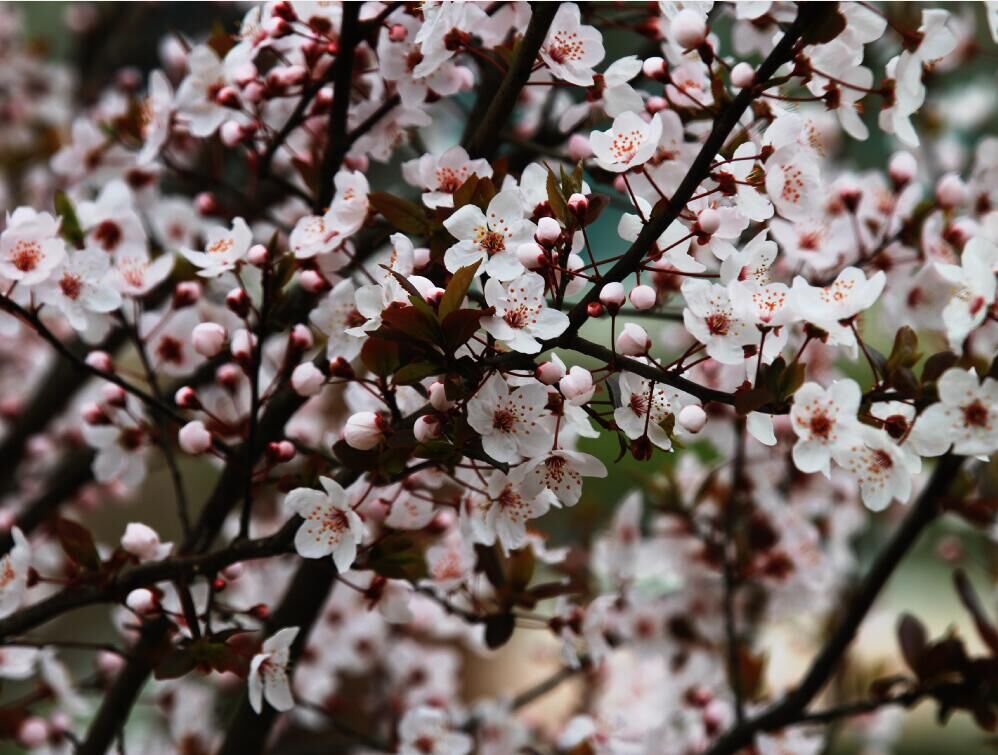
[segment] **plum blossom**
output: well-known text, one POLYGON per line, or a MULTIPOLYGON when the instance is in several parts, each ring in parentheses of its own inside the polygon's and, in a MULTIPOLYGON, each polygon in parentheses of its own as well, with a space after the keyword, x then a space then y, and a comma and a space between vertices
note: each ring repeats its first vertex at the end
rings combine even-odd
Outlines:
POLYGON ((510 281, 525 271, 516 255, 519 245, 532 241, 535 228, 534 224, 525 217, 525 209, 519 192, 513 189, 506 189, 495 195, 484 213, 477 206, 467 205, 458 209, 444 223, 445 228, 458 241, 445 251, 444 261, 448 271, 455 273, 458 269, 481 262, 479 271, 501 281, 510 281))
POLYGON ((605 54, 601 34, 596 28, 581 23, 579 6, 574 3, 564 3, 559 8, 552 22, 546 39, 539 52, 539 56, 554 77, 579 86, 591 86, 594 81, 594 69, 602 60, 605 54))
POLYGON ((37 212, 27 207, 20 207, 7 215, 6 227, 0 236, 0 274, 24 286, 36 285, 49 277, 66 255, 65 244, 59 235, 60 219, 43 212, 37 212))
POLYGON ((0 618, 8 616, 17 609, 27 588, 28 570, 31 565, 32 557, 32 548, 20 528, 15 526, 10 529, 14 544, 11 549, 0 561, 0 618))
POLYGON ((399 755, 464 755, 472 751, 473 741, 470 736, 451 727, 448 716, 445 711, 430 706, 420 706, 407 711, 400 722, 398 731, 400 740, 399 755))
POLYGON ((801 276, 795 277, 791 290, 791 303, 802 318, 827 332, 831 343, 844 346, 855 351, 857 343, 851 325, 856 316, 873 305, 879 297, 886 283, 886 276, 881 270, 869 278, 858 267, 847 267, 840 273, 832 284, 824 288, 812 286, 801 276))
POLYGON ((983 322, 996 296, 996 270, 998 266, 998 245, 982 237, 975 237, 968 242, 964 248, 959 265, 936 263, 936 269, 945 280, 957 288, 955 293, 943 310, 942 317, 951 348, 957 351, 961 350, 966 337, 983 322))
POLYGON ((563 450, 554 450, 545 456, 539 456, 522 464, 510 476, 519 483, 525 496, 537 496, 545 490, 550 491, 563 505, 574 506, 582 495, 582 477, 604 477, 608 474, 605 465, 596 457, 582 452, 563 450))
POLYGON ((910 497, 912 486, 912 475, 921 469, 920 459, 897 445, 884 430, 864 425, 847 441, 832 447, 832 457, 837 464, 849 472, 859 482, 863 503, 872 511, 882 511, 894 500, 905 502, 910 497))
POLYGON ((185 248, 181 250, 183 255, 199 269, 198 274, 203 277, 213 278, 233 269, 244 258, 252 243, 252 232, 242 217, 235 217, 229 230, 221 225, 210 228, 205 233, 205 248, 203 252, 185 248))
POLYGON ((249 702, 255 713, 261 713, 264 698, 276 710, 282 712, 290 710, 295 706, 288 676, 291 648, 300 631, 299 627, 285 627, 264 641, 260 653, 253 656, 247 681, 249 702))
POLYGON ((655 154, 662 131, 662 120, 653 117, 649 123, 633 112, 628 111, 614 118, 612 127, 606 131, 593 131, 590 135, 590 142, 596 160, 600 167, 611 172, 620 173, 641 166, 655 154))
POLYGON ((462 509, 469 509, 469 526, 475 541, 487 545, 498 542, 505 552, 522 548, 527 542, 526 522, 543 515, 556 501, 552 493, 544 489, 538 494, 531 495, 516 481, 500 471, 494 471, 489 478, 486 494, 474 491, 467 495, 468 501, 462 509))
POLYGON ((364 524, 356 512, 351 508, 347 493, 337 482, 321 475, 319 481, 324 490, 320 491, 310 488, 297 488, 288 493, 284 502, 287 512, 300 515, 304 520, 295 535, 295 549, 302 558, 320 558, 331 555, 337 568, 341 573, 347 571, 355 560, 358 547, 363 541, 365 533, 364 524))
POLYGON ((565 314, 547 306, 544 297, 546 285, 544 279, 536 273, 527 273, 505 284, 491 277, 485 284, 485 295, 488 306, 495 308, 495 314, 482 319, 482 327, 498 340, 506 344, 511 349, 530 355, 541 350, 543 341, 557 337, 568 327, 569 321, 565 314))
POLYGON ((91 327, 91 314, 106 314, 114 311, 121 305, 121 294, 109 284, 111 268, 109 256, 97 248, 72 251, 52 274, 51 278, 39 287, 38 296, 41 301, 58 309, 75 330, 84 331, 91 327))
POLYGON ((512 391, 500 375, 493 375, 482 386, 468 403, 468 423, 482 436, 482 447, 487 454, 498 461, 511 463, 518 461, 521 455, 530 458, 542 452, 551 442, 548 423, 545 419, 548 389, 539 383, 533 382, 512 391))
POLYGON ((965 455, 988 456, 998 448, 998 381, 987 376, 981 383, 974 371, 952 368, 944 373, 937 383, 939 402, 928 407, 918 418, 918 425, 922 433, 941 439, 946 444, 953 443, 953 453, 965 455))
POLYGON ((472 176, 489 179, 493 173, 491 165, 485 159, 471 159, 464 148, 458 145, 448 149, 439 155, 427 154, 403 164, 403 175, 409 184, 423 189, 422 201, 430 209, 441 207, 453 207, 453 194, 459 188, 472 176))
POLYGON ((356 289, 352 281, 348 278, 341 281, 324 297, 316 308, 309 315, 310 322, 327 338, 327 356, 331 359, 340 357, 348 361, 353 360, 360 352, 363 342, 360 338, 350 334, 349 330, 363 325, 367 318, 358 310, 355 300, 356 289))
POLYGON ((799 470, 806 473, 820 472, 830 478, 830 463, 833 448, 839 445, 845 446, 853 443, 860 427, 857 417, 861 396, 860 389, 856 381, 845 379, 836 381, 826 390, 816 383, 810 382, 803 384, 794 395, 794 402, 790 412, 791 424, 798 438, 793 450, 793 462, 799 470))
POLYGON ((668 451, 673 447, 670 424, 674 426, 675 417, 681 408, 679 396, 675 391, 659 383, 654 383, 633 373, 625 372, 620 377, 620 406, 614 410, 614 420, 627 437, 633 440, 647 436, 652 443, 662 449, 668 451))
POLYGON ((681 287, 687 305, 683 312, 683 320, 687 329, 695 338, 706 346, 707 354, 723 364, 742 364, 745 359, 744 347, 759 344, 759 332, 751 323, 737 316, 726 288, 702 279, 688 279, 681 287))

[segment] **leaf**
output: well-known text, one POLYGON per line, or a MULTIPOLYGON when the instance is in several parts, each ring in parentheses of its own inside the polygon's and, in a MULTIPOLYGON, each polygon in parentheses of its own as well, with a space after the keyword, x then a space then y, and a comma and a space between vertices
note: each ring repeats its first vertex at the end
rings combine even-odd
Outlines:
POLYGON ((156 666, 154 672, 155 678, 160 680, 180 678, 194 670, 197 664, 191 647, 175 648, 168 652, 156 666))
POLYGON ((425 378, 442 373, 445 369, 441 364, 429 361, 419 361, 403 365, 395 374, 393 380, 395 385, 407 385, 416 383, 425 378))
POLYGON ((427 574, 424 556, 411 536, 400 534, 389 534, 370 549, 368 557, 368 566, 376 573, 382 576, 393 579, 402 579, 414 582, 424 578, 427 574))
POLYGON ((368 195, 370 204, 398 230, 404 233, 420 235, 428 233, 429 229, 429 224, 423 208, 409 201, 385 192, 375 192, 368 195))
POLYGON ((480 179, 477 174, 471 174, 468 178, 453 194, 453 206, 455 210, 471 203, 476 191, 480 179))
POLYGON ((101 560, 91 533, 88 529, 71 520, 59 517, 54 525, 56 534, 65 553, 73 563, 89 571, 96 571, 100 568, 101 560))
POLYGON ((927 632, 921 621, 910 614, 905 613, 900 617, 897 628, 898 641, 903 656, 907 665, 915 674, 920 676, 920 669, 927 644, 927 632))
POLYGON ((361 359, 364 365, 374 374, 380 377, 387 377, 393 374, 400 365, 400 348, 398 344, 376 335, 371 335, 366 340, 361 350, 361 359))
POLYGON ((442 328, 448 351, 453 354, 472 337, 480 328, 480 317, 490 314, 490 310, 461 309, 450 313, 442 322, 442 328))
POLYGON ((919 340, 917 335, 913 329, 907 325, 901 327, 896 334, 891 353, 887 360, 886 367, 887 375, 902 367, 911 368, 919 361, 921 355, 918 351, 919 340))
POLYGON ((387 265, 383 264, 379 266, 393 276, 403 289, 413 297, 425 303, 418 289, 411 283, 406 276, 393 269, 387 265))
POLYGON ((463 267, 454 273, 440 301, 438 308, 438 316, 442 322, 448 314, 460 308, 474 279, 481 262, 477 261, 472 265, 463 267))
POLYGON ((64 239, 78 248, 84 248, 84 235, 72 201, 63 191, 57 191, 54 197, 54 209, 61 219, 60 232, 64 239))
POLYGON ((487 646, 491 649, 496 649, 506 644, 512 636, 515 629, 515 618, 513 614, 509 613, 497 614, 487 617, 485 624, 485 641, 487 646))
POLYGON ((803 32, 802 37, 803 42, 808 45, 824 44, 832 41, 842 33, 846 26, 845 17, 838 11, 838 3, 821 4, 821 10, 818 15, 803 32))
POLYGON ((752 388, 745 390, 737 390, 735 394, 734 403, 736 410, 740 415, 744 416, 772 401, 773 398, 769 391, 764 388, 752 388))
POLYGON ((508 560, 508 570, 510 587, 516 593, 524 591, 527 587, 534 573, 535 561, 533 549, 529 546, 510 552, 508 560))
POLYGON ((417 340, 428 343, 438 343, 442 336, 434 316, 429 317, 422 311, 415 306, 395 303, 382 313, 382 319, 383 327, 391 329, 417 340))
POLYGON ((569 226, 570 215, 567 205, 559 187, 557 179, 553 171, 548 167, 547 190, 548 201, 554 216, 563 226, 569 226))
POLYGON ((956 364, 958 360, 957 355, 950 351, 942 351, 928 357, 923 365, 921 379, 923 383, 934 382, 938 380, 944 372, 956 364))
POLYGON ((192 644, 191 653, 196 663, 200 665, 205 665, 218 672, 230 672, 243 677, 247 669, 246 658, 238 653, 235 649, 222 642, 214 641, 204 638, 192 644))
POLYGON ((609 204, 610 200, 608 196, 600 194, 591 194, 587 196, 588 205, 584 219, 584 225, 588 226, 595 222, 609 204))

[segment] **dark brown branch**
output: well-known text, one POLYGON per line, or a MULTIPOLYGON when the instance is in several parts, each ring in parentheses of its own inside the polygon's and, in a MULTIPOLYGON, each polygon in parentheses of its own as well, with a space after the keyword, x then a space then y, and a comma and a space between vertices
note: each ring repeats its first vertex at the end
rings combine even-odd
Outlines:
POLYGON ((852 596, 845 605, 841 619, 801 681, 791 692, 760 715, 732 728, 715 742, 705 755, 732 755, 751 745, 756 733, 775 731, 801 721, 806 714, 806 708, 820 692, 837 667, 874 602, 900 563, 928 526, 943 513, 942 501, 962 464, 962 457, 947 455, 940 459, 928 484, 884 549, 880 553, 852 596))
POLYGON ((467 148, 469 155, 474 158, 481 157, 491 158, 497 150, 500 132, 509 120, 521 92, 529 78, 539 51, 546 38, 548 31, 560 4, 556 2, 531 3, 532 15, 519 47, 517 55, 506 74, 487 110, 468 141, 467 148))

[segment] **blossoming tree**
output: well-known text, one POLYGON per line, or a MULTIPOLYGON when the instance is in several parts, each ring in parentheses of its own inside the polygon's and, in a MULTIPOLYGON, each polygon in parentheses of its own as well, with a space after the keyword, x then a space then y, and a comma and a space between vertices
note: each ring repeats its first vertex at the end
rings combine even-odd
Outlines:
MULTIPOLYGON (((978 639, 933 633, 911 612, 897 620, 896 674, 864 672, 848 652, 886 584, 927 529, 941 519, 964 521, 961 538, 987 543, 998 514, 987 458, 998 448, 998 208, 998 140, 981 136, 973 117, 938 112, 952 70, 994 53, 998 8, 842 3, 274 2, 250 8, 236 31, 164 38, 159 71, 122 70, 92 103, 74 104, 70 71, 40 62, 6 9, 0 27, 7 114, 0 124, 7 212, 0 239, 0 676, 20 691, 0 697, 0 735, 33 752, 262 752, 807 754, 825 751, 839 721, 868 739, 869 752, 890 752, 895 710, 927 700, 993 731, 998 720, 998 622, 960 568, 953 585, 978 639), (461 686, 496 651, 511 671, 477 697, 461 686), (803 651, 796 665, 774 651, 773 634, 790 627, 803 651), (556 714, 537 707, 563 687, 576 691, 556 714), (85 607, 114 629, 73 630, 85 607), (858 144, 869 139, 884 148, 857 167, 858 144), (126 526, 107 527, 112 510, 124 512, 126 526)), ((74 25, 91 28, 99 11, 74 8, 74 25)))

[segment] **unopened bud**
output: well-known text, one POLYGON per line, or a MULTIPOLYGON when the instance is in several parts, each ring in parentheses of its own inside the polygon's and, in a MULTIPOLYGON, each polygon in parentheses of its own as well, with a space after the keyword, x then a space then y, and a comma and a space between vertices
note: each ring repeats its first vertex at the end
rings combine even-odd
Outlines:
POLYGON ((418 418, 414 424, 413 431, 416 440, 420 442, 426 442, 438 437, 442 434, 443 429, 438 418, 432 415, 423 415, 418 418))
POLYGON ((181 449, 186 453, 193 455, 198 455, 206 452, 212 447, 212 436, 202 421, 192 421, 183 426, 178 433, 178 442, 181 449))
POLYGON ((626 299, 626 293, 622 284, 616 281, 605 284, 602 288, 599 295, 599 300, 607 309, 611 315, 615 315, 623 304, 626 299))
POLYGON ((703 234, 708 236, 714 234, 720 227, 721 217, 718 211, 712 208, 705 208, 698 213, 697 218, 697 229, 703 234))
POLYGON ((755 82, 755 71, 751 65, 745 62, 740 62, 731 69, 730 78, 731 82, 735 87, 742 88, 746 88, 752 86, 755 82))
POLYGON ((562 232, 561 227, 557 220, 551 217, 542 217, 538 222, 535 238, 539 243, 550 246, 555 243, 560 239, 562 232))
POLYGON ((177 390, 174 397, 175 403, 178 407, 195 410, 200 409, 202 405, 200 400, 195 390, 189 386, 183 386, 177 390))
POLYGON ((88 353, 85 359, 86 365, 103 372, 113 372, 113 361, 110 355, 104 351, 95 350, 88 353))
POLYGON ((657 295, 655 289, 645 284, 641 284, 632 289, 629 295, 629 300, 634 307, 639 310, 648 310, 655 306, 657 295))
POLYGON ((670 30, 673 40, 681 47, 685 49, 692 49, 698 47, 706 40, 707 28, 703 14, 687 8, 680 11, 673 19, 670 25, 670 30))
POLYGON ((195 281, 184 281, 177 284, 174 289, 173 294, 172 301, 174 309, 181 309, 192 306, 198 302, 201 297, 202 290, 200 284, 195 281))
POLYGON ((647 353, 651 346, 651 341, 646 332, 641 326, 633 323, 627 323, 617 338, 616 343, 616 348, 617 352, 626 356, 640 356, 647 353))
POLYGON ((326 376, 311 362, 304 362, 296 367, 292 373, 291 379, 292 387, 298 395, 307 397, 317 395, 322 389, 326 381, 326 376))
POLYGON ((150 590, 143 588, 132 590, 126 597, 126 604, 131 610, 140 615, 149 613, 156 609, 157 605, 157 601, 155 596, 150 590))
POLYGON ((429 389, 431 406, 437 411, 444 412, 453 407, 454 403, 447 399, 445 387, 442 382, 437 381, 432 384, 429 389))
POLYGON ((371 450, 379 446, 384 437, 385 422, 380 415, 374 412, 366 411, 353 414, 347 421, 344 431, 344 438, 348 445, 359 450, 371 450))
POLYGON ((234 288, 225 297, 226 306, 234 313, 241 318, 245 319, 249 315, 251 308, 251 299, 244 289, 240 288, 234 288))
POLYGON ((565 374, 564 366, 559 363, 552 361, 547 361, 538 366, 535 370, 535 376, 537 380, 546 385, 552 385, 558 382, 565 374))
POLYGON ((225 345, 227 336, 225 328, 220 323, 206 322, 195 326, 192 332, 192 346, 197 353, 208 358, 214 357, 221 352, 225 345))
POLYGON ((707 414, 700 405, 692 404, 685 407, 679 412, 678 419, 679 424, 686 430, 694 434, 699 433, 703 428, 707 421, 707 414))

